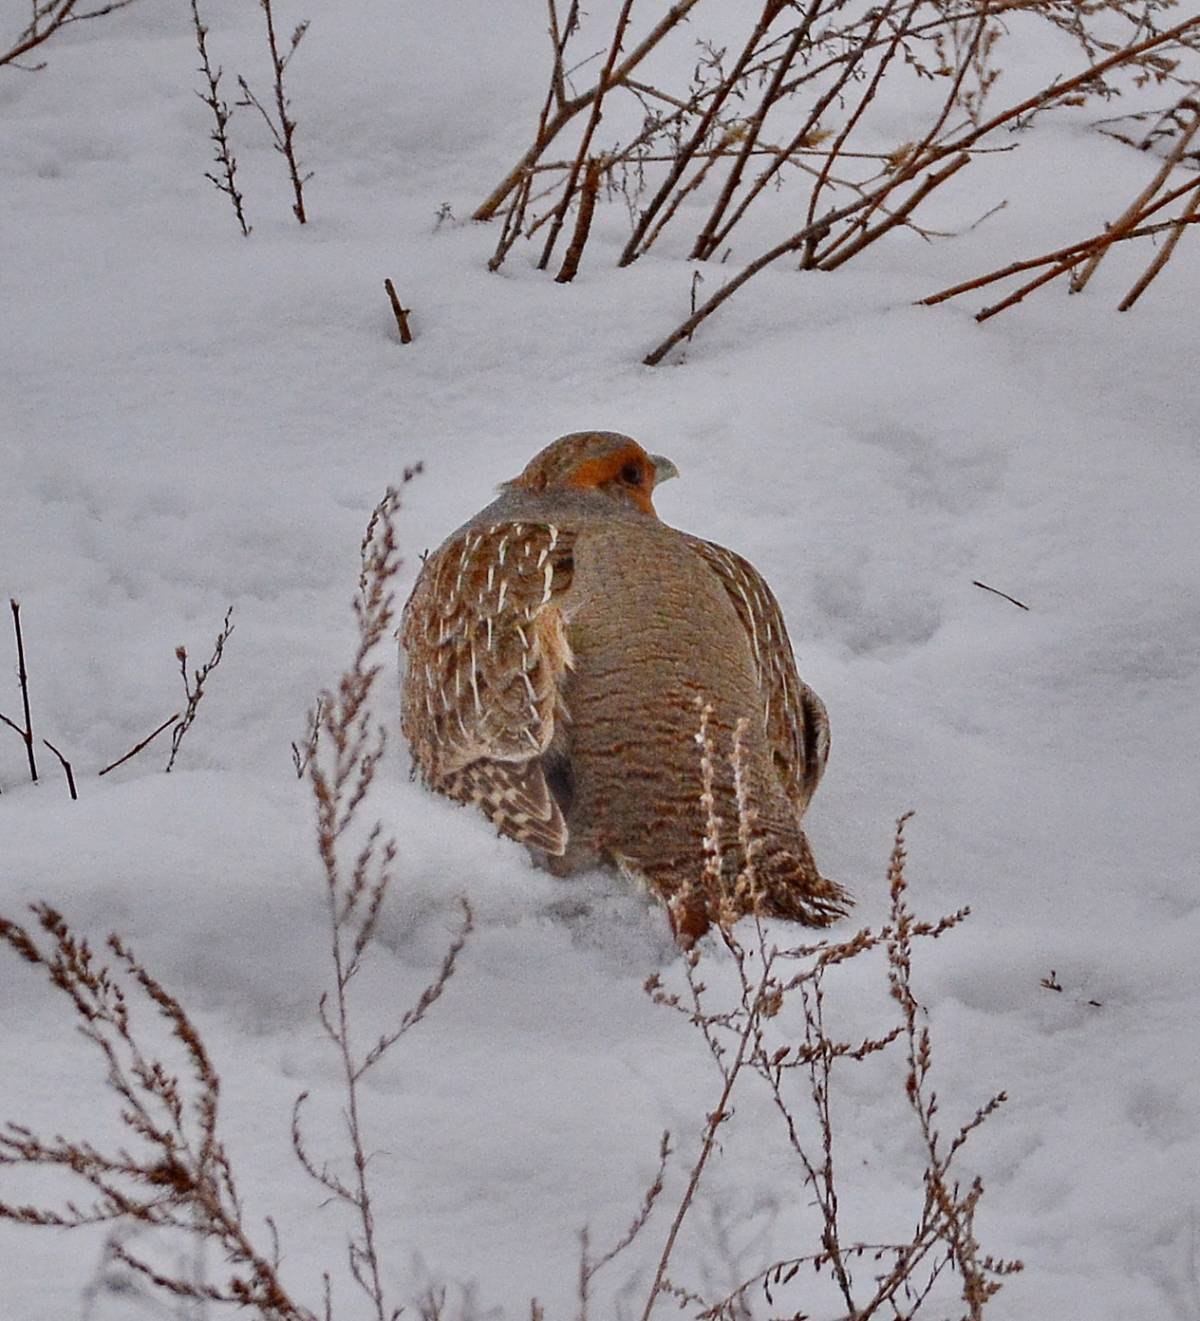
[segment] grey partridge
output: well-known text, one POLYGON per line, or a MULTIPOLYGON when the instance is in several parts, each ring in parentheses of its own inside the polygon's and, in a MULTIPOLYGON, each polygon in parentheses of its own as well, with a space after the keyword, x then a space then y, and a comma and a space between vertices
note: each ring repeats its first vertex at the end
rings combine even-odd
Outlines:
POLYGON ((690 944, 714 921, 728 922, 750 910, 823 927, 847 911, 849 895, 819 873, 800 821, 823 772, 830 742, 825 707, 799 678, 779 606, 762 577, 745 558, 661 523, 651 500, 656 483, 677 474, 674 465, 616 432, 580 432, 561 437, 538 453, 502 493, 428 556, 405 608, 400 637, 408 657, 401 724, 423 781, 436 792, 479 807, 502 833, 525 844, 538 861, 560 876, 602 863, 614 864, 664 898, 680 943, 690 944))

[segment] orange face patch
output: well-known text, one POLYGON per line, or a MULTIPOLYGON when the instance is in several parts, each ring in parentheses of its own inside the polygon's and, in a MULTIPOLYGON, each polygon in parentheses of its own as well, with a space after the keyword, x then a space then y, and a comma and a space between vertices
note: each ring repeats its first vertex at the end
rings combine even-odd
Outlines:
POLYGON ((606 456, 581 463, 569 474, 566 485, 582 489, 616 488, 626 498, 645 513, 657 516, 651 498, 655 477, 654 467, 646 452, 633 442, 606 456), (638 481, 627 480, 626 471, 638 473, 638 481))

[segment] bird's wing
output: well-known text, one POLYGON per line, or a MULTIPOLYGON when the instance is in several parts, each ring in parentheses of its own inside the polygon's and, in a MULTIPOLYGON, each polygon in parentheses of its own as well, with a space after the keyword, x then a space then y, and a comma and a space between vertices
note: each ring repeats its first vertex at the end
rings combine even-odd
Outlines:
POLYGON ((773 760, 788 796, 802 815, 823 774, 830 747, 829 725, 825 705, 813 690, 799 678, 791 646, 778 602, 763 578, 749 561, 720 545, 687 535, 688 543, 720 580, 747 634, 758 675, 759 688, 763 699, 765 725, 773 760))
POLYGON ((560 706, 560 685, 572 662, 559 603, 572 580, 574 534, 545 523, 504 522, 467 529, 428 558, 404 610, 400 638, 409 658, 403 693, 402 727, 413 751, 414 762, 430 786, 458 800, 478 804, 503 834, 555 854, 564 852, 568 832, 559 807, 547 785, 540 758, 550 749, 557 723, 564 719, 560 706))

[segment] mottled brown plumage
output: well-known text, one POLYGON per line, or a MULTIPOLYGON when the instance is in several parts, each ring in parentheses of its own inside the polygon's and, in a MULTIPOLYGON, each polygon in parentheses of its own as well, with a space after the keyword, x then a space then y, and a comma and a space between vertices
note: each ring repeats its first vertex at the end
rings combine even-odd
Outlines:
POLYGON ((605 861, 647 884, 667 901, 678 936, 689 943, 714 919, 753 910, 823 926, 844 913, 849 897, 818 871, 800 823, 828 756, 828 726, 822 701, 799 679, 778 603, 754 567, 731 551, 666 526, 651 503, 655 483, 675 474, 674 466, 617 433, 585 432, 563 437, 539 453, 499 496, 429 556, 405 609, 401 640, 408 655, 402 722, 417 768, 431 789, 479 806, 503 833, 526 844, 540 861, 561 876, 605 861), (701 800, 699 725, 704 706, 715 751, 712 812, 721 823, 719 847, 705 849, 710 814, 701 800), (743 828, 740 844, 732 740, 740 721, 743 828), (753 867, 746 869, 747 824, 753 867))

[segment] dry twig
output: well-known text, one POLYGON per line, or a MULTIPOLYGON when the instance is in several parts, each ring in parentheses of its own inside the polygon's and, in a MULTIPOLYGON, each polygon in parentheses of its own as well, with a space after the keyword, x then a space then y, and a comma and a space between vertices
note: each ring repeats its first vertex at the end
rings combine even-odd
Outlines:
POLYGON ((973 580, 972 585, 999 596, 1009 601, 1016 606, 1023 610, 1028 611, 1030 607, 1007 593, 986 584, 977 580, 973 580))
POLYGON ((402 306, 392 280, 385 277, 384 287, 389 299, 396 322, 401 344, 408 344, 412 342, 413 336, 408 320, 408 315, 411 310, 402 306))
POLYGON ((165 720, 149 735, 138 743, 126 753, 99 771, 97 775, 102 776, 122 765, 140 752, 161 733, 180 719, 180 713, 176 712, 165 720))
POLYGON ((267 125, 272 137, 275 150, 285 158, 293 191, 293 213, 300 224, 305 224, 307 219, 302 186, 312 178, 312 172, 302 173, 296 154, 294 137, 297 125, 290 112, 291 104, 284 87, 284 72, 309 28, 309 21, 305 20, 298 24, 293 32, 286 50, 282 50, 276 34, 272 0, 258 0, 265 16, 268 45, 272 65, 275 112, 274 117, 250 89, 244 77, 237 78, 244 97, 238 104, 257 109, 267 125))
POLYGON ((56 757, 62 766, 67 780, 70 796, 73 801, 79 799, 71 764, 57 747, 47 739, 43 738, 43 743, 56 757))
MULTIPOLYGON (((715 940, 737 973, 738 1000, 722 1009, 710 1006, 711 993, 699 978, 700 954, 693 950, 684 966, 687 994, 667 990, 656 975, 646 985, 655 1001, 685 1016, 702 1035, 720 1074, 721 1085, 676 1209, 641 1316, 647 1321, 664 1294, 693 1307, 700 1321, 736 1321, 749 1315, 747 1299, 752 1290, 762 1290, 774 1316, 781 1305, 774 1293, 794 1282, 802 1267, 832 1280, 850 1317, 915 1316, 941 1279, 954 1274, 970 1321, 977 1321, 1005 1278, 1022 1265, 983 1253, 975 1234, 974 1217, 984 1187, 977 1177, 964 1187, 953 1172, 967 1138, 1004 1102, 1003 1092, 979 1108, 947 1141, 937 1126, 939 1106, 931 1086, 932 1040, 911 985, 914 942, 939 937, 966 919, 965 909, 933 922, 918 920, 908 907, 904 841, 905 817, 898 822, 888 871, 891 905, 889 921, 877 931, 863 930, 846 939, 782 949, 771 941, 762 922, 755 918, 748 943, 726 921, 718 924, 715 940), (721 1127, 730 1120, 739 1082, 748 1071, 765 1080, 820 1217, 819 1248, 766 1265, 715 1302, 671 1278, 670 1268, 683 1223, 696 1202, 700 1179, 716 1145, 721 1127), (904 1051, 903 1104, 914 1115, 925 1153, 922 1209, 906 1236, 889 1243, 848 1240, 839 1195, 838 1133, 831 1101, 840 1068, 892 1050, 898 1045, 904 1051), (860 1041, 836 1039, 828 1027, 826 981, 842 964, 883 951, 889 986, 900 1022, 860 1041), (787 1031, 784 1008, 794 998, 804 1016, 799 1034, 787 1031), (817 1130, 816 1150, 811 1147, 797 1106, 805 1100, 817 1130), (864 1279, 856 1268, 861 1259, 873 1267, 864 1279)), ((739 793, 738 837, 743 855, 743 882, 752 889, 756 885, 747 798, 739 793)), ((723 826, 708 801, 706 855, 718 857, 723 826)), ((703 725, 700 737, 702 761, 712 762, 711 737, 703 725)), ((711 784, 712 768, 702 766, 702 783, 711 784)))
POLYGON ((25 55, 38 48, 69 24, 103 17, 131 5, 136 0, 110 0, 92 9, 80 8, 77 0, 31 0, 31 15, 29 23, 14 43, 6 50, 0 45, 0 67, 8 65, 28 71, 39 71, 45 67, 45 62, 33 65, 19 63, 25 55))
POLYGON ((43 902, 31 908, 45 939, 41 942, 24 927, 0 917, 0 939, 23 960, 40 968, 70 1003, 83 1035, 102 1055, 106 1087, 117 1098, 119 1118, 131 1145, 108 1155, 86 1139, 44 1138, 27 1126, 9 1123, 0 1132, 0 1166, 51 1167, 69 1171, 89 1188, 92 1200, 82 1205, 69 1200, 61 1210, 0 1201, 0 1218, 26 1225, 68 1228, 115 1221, 196 1235, 219 1246, 229 1273, 220 1284, 180 1278, 118 1242, 111 1255, 145 1280, 177 1298, 228 1303, 255 1310, 270 1321, 316 1321, 315 1314, 293 1301, 280 1280, 278 1245, 262 1252, 252 1241, 231 1166, 219 1132, 219 1076, 188 1013, 116 934, 105 942, 115 962, 110 967, 98 962, 86 940, 79 940, 59 913, 43 902), (183 1052, 183 1073, 145 1045, 138 1013, 151 1008, 167 1023, 173 1052, 183 1052))
MULTIPOLYGON (((602 115, 605 94, 613 81, 613 72, 624 41, 629 22, 634 0, 622 0, 607 58, 599 78, 584 133, 564 186, 562 200, 553 213, 551 226, 538 265, 539 269, 546 269, 564 222, 566 214, 581 177, 594 172, 595 166, 588 168, 591 144, 602 115)), ((559 274, 559 282, 566 282, 572 276, 563 276, 568 267, 566 262, 559 274)), ((561 75, 561 63, 556 68, 556 74, 561 75)), ((572 267, 578 267, 578 252, 572 267)), ((598 189, 598 174, 593 186, 598 189)))
POLYGON ((187 702, 183 715, 174 728, 170 757, 165 769, 168 773, 172 770, 182 741, 195 719, 199 704, 204 695, 206 680, 222 659, 225 645, 234 630, 231 620, 233 609, 232 604, 226 612, 221 630, 216 639, 212 655, 190 678, 187 669, 188 655, 185 647, 181 645, 176 648, 175 654, 180 666, 187 702))
POLYGON ((0 717, 9 726, 18 732, 25 743, 28 763, 32 782, 37 783, 38 775, 34 750, 34 739, 31 718, 27 673, 20 616, 20 603, 15 599, 10 599, 10 606, 13 618, 18 662, 18 677, 21 691, 24 722, 24 727, 17 726, 12 720, 6 717, 0 717))
MULTIPOLYGON (((395 606, 392 582, 401 565, 395 533, 400 493, 393 487, 374 509, 360 547, 359 591, 353 603, 359 638, 353 660, 335 691, 322 693, 314 721, 322 736, 313 735, 307 767, 317 820, 317 841, 324 872, 334 975, 333 990, 322 995, 318 1008, 321 1024, 340 1061, 344 1091, 345 1136, 350 1146, 354 1173, 349 1182, 335 1173, 327 1162, 318 1163, 303 1132, 302 1115, 308 1092, 299 1094, 292 1113, 292 1148, 305 1171, 338 1202, 350 1209, 358 1225, 347 1246, 351 1275, 369 1299, 377 1321, 388 1321, 398 1313, 388 1306, 384 1288, 368 1169, 369 1155, 362 1113, 362 1080, 413 1026, 417 1025, 445 990, 474 921, 465 899, 462 920, 434 977, 396 1024, 364 1049, 355 1042, 349 992, 372 940, 393 875, 396 840, 382 838, 382 824, 376 821, 348 867, 343 857, 343 839, 370 790, 387 741, 383 726, 372 727, 370 698, 381 667, 370 658, 391 631, 395 606)), ((421 469, 419 465, 404 474, 407 482, 421 469)))
POLYGON ((243 236, 248 236, 251 231, 244 214, 243 197, 236 182, 236 160, 233 154, 227 131, 233 112, 219 94, 219 84, 223 70, 219 67, 214 71, 210 62, 207 47, 208 28, 202 23, 198 8, 198 0, 191 0, 191 9, 198 50, 201 60, 200 71, 204 76, 208 91, 196 93, 209 108, 214 118, 214 127, 209 136, 214 145, 214 159, 220 174, 206 172, 205 176, 218 190, 229 197, 243 236))
MULTIPOLYGON (((747 16, 745 34, 727 51, 703 44, 689 88, 679 93, 641 79, 638 64, 660 43, 680 32, 694 5, 676 4, 625 59, 618 55, 631 26, 632 3, 621 4, 605 44, 606 61, 595 86, 581 98, 568 97, 565 48, 581 12, 575 3, 562 26, 553 0, 548 0, 554 66, 532 145, 474 216, 482 220, 504 213, 504 227, 488 267, 498 269, 518 237, 549 226, 539 265, 547 266, 571 206, 579 208, 570 249, 555 279, 568 283, 580 266, 601 188, 625 198, 633 228, 618 263, 626 266, 646 252, 708 183, 716 185, 716 198, 689 245, 692 259, 712 259, 767 187, 781 185, 788 165, 811 178, 798 231, 748 263, 642 360, 654 366, 757 272, 796 252, 804 269, 834 270, 903 226, 930 240, 938 233, 917 224, 915 212, 981 153, 1012 149, 1015 143, 994 144, 1002 131, 1030 124, 1038 115, 1152 81, 1196 82, 1180 62, 1200 52, 1200 18, 1189 17, 1163 30, 1132 0, 1101 0, 1085 12, 1044 0, 885 0, 862 11, 843 0, 761 0, 747 16), (1006 19, 1018 15, 1068 34, 1085 55, 1087 67, 993 112, 1006 19), (880 90, 906 72, 943 88, 920 136, 887 152, 861 150, 889 130, 880 90), (601 148, 596 135, 605 106, 618 96, 637 98, 644 126, 623 142, 601 148), (561 161, 546 161, 548 144, 584 109, 590 109, 574 150, 561 161), (796 123, 785 118, 792 103, 803 107, 796 123), (750 162, 761 155, 766 164, 751 178, 750 162), (533 178, 549 175, 552 182, 537 192, 533 178)), ((1166 255, 1200 210, 1200 192, 1193 207, 1174 222, 1166 255)), ((1164 257, 1145 273, 1147 283, 1163 268, 1164 257)))
POLYGON ((304 779, 318 747, 324 701, 323 697, 318 697, 314 708, 309 711, 307 718, 307 731, 302 743, 291 742, 291 746, 293 765, 298 779, 304 779))

